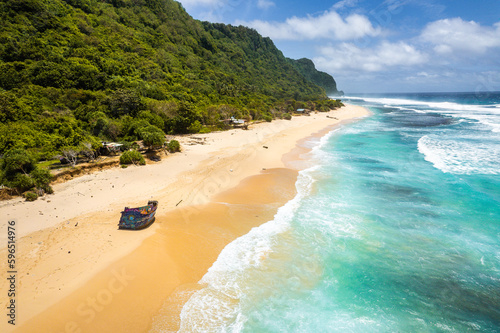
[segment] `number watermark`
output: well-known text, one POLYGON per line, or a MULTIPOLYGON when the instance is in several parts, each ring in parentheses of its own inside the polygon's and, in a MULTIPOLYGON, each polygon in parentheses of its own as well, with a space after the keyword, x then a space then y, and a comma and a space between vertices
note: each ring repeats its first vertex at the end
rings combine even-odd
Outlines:
POLYGON ((6 308, 7 310, 7 320, 9 325, 15 325, 16 321, 16 282, 17 278, 16 257, 16 221, 8 221, 7 236, 8 241, 7 248, 7 270, 6 275, 9 282, 8 287, 7 296, 9 300, 6 308))

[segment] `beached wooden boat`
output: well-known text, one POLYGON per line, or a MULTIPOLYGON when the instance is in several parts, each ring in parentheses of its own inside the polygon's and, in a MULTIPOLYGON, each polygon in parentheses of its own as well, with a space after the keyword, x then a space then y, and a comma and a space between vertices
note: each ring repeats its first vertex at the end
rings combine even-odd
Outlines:
POLYGON ((129 229, 136 230, 144 228, 153 223, 158 203, 157 201, 152 200, 148 201, 148 205, 146 206, 135 208, 131 208, 125 207, 124 211, 121 212, 121 217, 118 225, 120 229, 129 229))

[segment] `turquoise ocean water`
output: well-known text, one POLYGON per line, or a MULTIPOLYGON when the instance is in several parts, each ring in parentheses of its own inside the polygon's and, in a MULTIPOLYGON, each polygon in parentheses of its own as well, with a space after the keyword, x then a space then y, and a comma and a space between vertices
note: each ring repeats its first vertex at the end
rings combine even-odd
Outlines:
POLYGON ((250 332, 500 332, 500 93, 468 94, 447 94, 370 95, 344 98, 344 102, 366 106, 373 112, 373 116, 342 127, 317 140, 308 143, 315 147, 308 156, 315 166, 301 172, 297 182, 298 195, 280 209, 274 219, 228 245, 201 282, 206 286, 193 295, 183 308, 181 316, 181 331, 250 332))

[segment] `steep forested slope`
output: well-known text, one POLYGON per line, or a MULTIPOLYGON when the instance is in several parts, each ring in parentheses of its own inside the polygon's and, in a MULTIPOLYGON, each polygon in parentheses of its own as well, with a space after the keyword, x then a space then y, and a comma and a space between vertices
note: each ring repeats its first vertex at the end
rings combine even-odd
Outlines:
POLYGON ((336 83, 333 77, 327 73, 316 70, 314 63, 310 59, 304 58, 296 60, 287 58, 288 62, 302 75, 308 80, 314 83, 323 88, 328 95, 335 95, 339 94, 336 83))
POLYGON ((66 147, 77 147, 86 142, 97 148, 101 139, 129 141, 140 139, 146 132, 160 130, 166 133, 183 133, 217 128, 220 124, 219 119, 232 116, 269 120, 293 107, 290 99, 308 101, 326 98, 324 90, 299 73, 284 57, 271 41, 249 28, 203 22, 192 19, 177 1, 169 0, 0 0, 0 154, 15 148, 30 150, 45 159, 66 147))

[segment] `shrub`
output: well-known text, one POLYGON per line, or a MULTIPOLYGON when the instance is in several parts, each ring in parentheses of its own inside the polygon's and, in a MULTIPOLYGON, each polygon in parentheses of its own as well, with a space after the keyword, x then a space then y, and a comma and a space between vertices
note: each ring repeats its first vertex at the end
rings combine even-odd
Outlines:
POLYGON ((262 115, 262 118, 267 122, 271 122, 272 120, 272 116, 268 115, 264 114, 266 115, 262 115))
POLYGON ((134 142, 122 141, 120 142, 119 143, 123 145, 121 146, 120 147, 120 151, 124 152, 129 150, 134 147, 131 146, 134 144, 135 144, 136 147, 138 145, 134 142))
POLYGON ((282 118, 287 120, 291 120, 292 118, 291 114, 287 113, 284 113, 282 116, 282 118))
POLYGON ((188 128, 189 133, 198 133, 202 130, 203 126, 198 120, 195 120, 188 128))
POLYGON ((53 188, 50 186, 48 185, 42 188, 42 190, 47 194, 53 194, 54 192, 53 188))
POLYGON ((164 134, 162 130, 153 125, 148 125, 140 130, 140 136, 143 140, 144 145, 149 147, 151 149, 156 146, 161 146, 165 143, 165 138, 164 134))
POLYGON ((5 158, 0 163, 0 181, 5 185, 16 190, 19 194, 33 189, 42 190, 46 193, 53 194, 53 190, 49 185, 52 178, 50 171, 36 164, 36 158, 28 153, 21 150, 12 150, 6 154, 5 158))
POLYGON ((123 153, 120 157, 120 164, 133 164, 146 165, 145 160, 143 156, 139 152, 135 150, 130 150, 132 151, 127 151, 123 153))
POLYGON ((222 131, 230 129, 230 125, 227 124, 227 123, 220 121, 215 124, 215 130, 222 130, 222 131))
POLYGON ((51 186, 49 185, 52 179, 52 175, 48 169, 38 168, 38 167, 30 173, 30 175, 37 189, 43 190, 44 193, 51 194, 54 192, 51 186))
POLYGON ((29 176, 25 174, 19 173, 15 175, 14 179, 6 184, 9 187, 17 189, 20 193, 28 190, 33 188, 35 185, 33 179, 29 176))
POLYGON ((22 149, 15 149, 6 153, 4 157, 0 162, 0 169, 3 169, 4 175, 7 179, 12 179, 18 174, 27 174, 36 168, 36 160, 34 156, 26 151, 22 149))
POLYGON ((34 192, 30 191, 25 193, 24 192, 24 196, 26 200, 27 201, 34 201, 38 199, 38 195, 34 192))
POLYGON ((173 153, 178 152, 180 152, 180 143, 176 140, 172 140, 168 143, 167 147, 169 152, 173 153))
POLYGON ((49 170, 41 168, 37 168, 31 172, 30 175, 34 182, 36 187, 43 189, 48 186, 48 185, 52 179, 52 176, 49 170))

